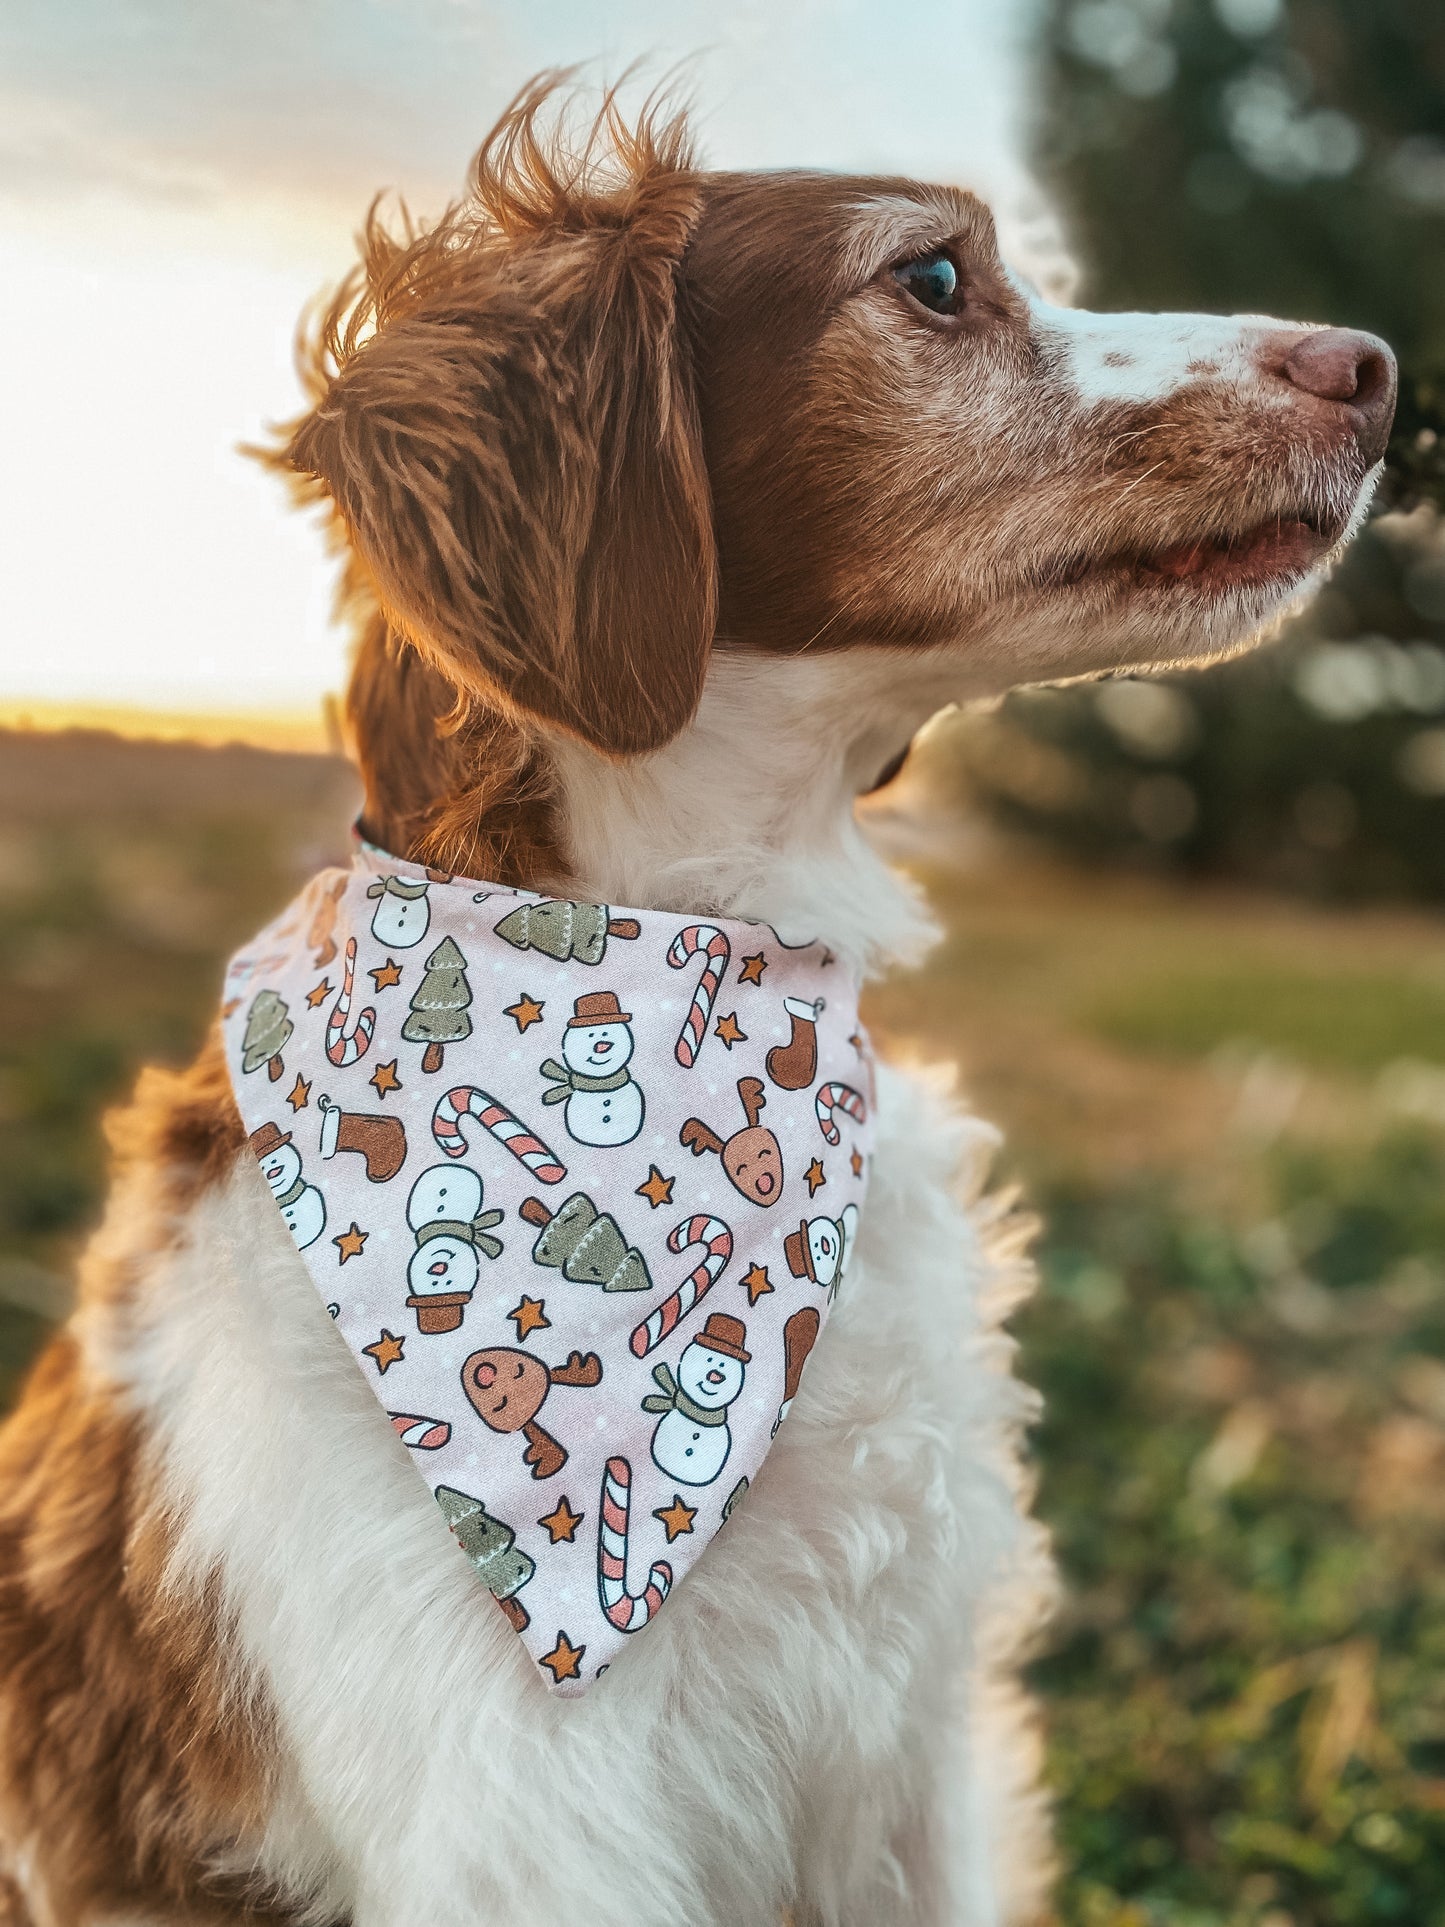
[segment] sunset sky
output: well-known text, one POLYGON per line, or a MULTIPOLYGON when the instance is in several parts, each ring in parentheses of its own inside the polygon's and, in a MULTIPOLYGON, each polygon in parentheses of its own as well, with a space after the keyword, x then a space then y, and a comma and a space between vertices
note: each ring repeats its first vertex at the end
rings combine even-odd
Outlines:
POLYGON ((4 585, 0 696, 196 710, 309 708, 342 678, 343 642, 329 622, 330 579, 316 532, 286 510, 280 489, 233 450, 295 407, 290 341, 302 304, 346 265, 354 225, 375 189, 394 186, 421 210, 439 208, 459 184, 470 150, 517 85, 539 67, 581 60, 594 81, 641 57, 652 80, 682 59, 707 159, 719 165, 883 167, 966 181, 1006 201, 1018 193, 1029 0, 755 0, 720 6, 695 0, 531 0, 508 7, 468 0, 70 0, 9 0, 0 16, 0 269, 7 293, 0 358, 0 578, 4 585))

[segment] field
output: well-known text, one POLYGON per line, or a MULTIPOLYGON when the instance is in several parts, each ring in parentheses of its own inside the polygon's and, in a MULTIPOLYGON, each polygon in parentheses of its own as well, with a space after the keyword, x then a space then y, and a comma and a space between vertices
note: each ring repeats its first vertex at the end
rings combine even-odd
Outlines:
MULTIPOLYGON (((874 1032, 895 1053, 956 1057, 964 1090, 1008 1132, 999 1181, 1021 1183, 1043 1214, 1041 1291, 1018 1323, 1024 1374, 1046 1393, 1039 1434, 1040 1508, 1055 1533, 1068 1597, 1033 1676, 1046 1701, 1065 1875, 1057 1908, 1070 1927, 1436 1927, 1445 1917, 1445 920, 1404 912, 1334 914, 1273 899, 1172 889, 1142 878, 1072 874, 884 812, 878 830, 930 893, 947 935, 923 971, 888 982, 871 999, 874 1032)), ((5 1397, 66 1298, 71 1260, 104 1185, 97 1118, 146 1058, 184 1059, 210 1017, 221 959, 318 863, 342 850, 352 787, 344 767, 321 757, 13 731, 0 736, 0 1388, 5 1397)))

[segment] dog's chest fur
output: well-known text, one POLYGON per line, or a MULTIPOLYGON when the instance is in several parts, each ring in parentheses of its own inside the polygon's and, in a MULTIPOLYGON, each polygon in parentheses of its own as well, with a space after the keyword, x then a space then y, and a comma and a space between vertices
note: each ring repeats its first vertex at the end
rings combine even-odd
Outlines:
POLYGON ((1018 1259, 989 1253, 978 1223, 947 1195, 957 1170, 975 1190, 991 1141, 916 1081, 884 1071, 872 1196, 848 1284, 788 1421, 747 1503, 650 1632, 585 1702, 555 1704, 540 1688, 508 1625, 483 1594, 329 1322, 253 1165, 199 1201, 141 1304, 96 1316, 86 1330, 90 1362, 137 1406, 178 1528, 171 1577, 184 1594, 218 1571, 235 1628, 236 1666, 250 1670, 274 1707, 280 1784, 266 1833, 233 1856, 327 1918, 383 1922, 774 1922, 787 1904, 801 1921, 994 1921, 1005 1918, 996 1831, 1016 1855, 1025 1818, 997 1810, 1009 1765, 993 1731, 986 1781, 971 1772, 983 1708, 966 1703, 985 1597, 1007 1579, 1016 1612, 1041 1555, 1019 1513, 1012 1457, 1029 1405, 993 1321, 1018 1290, 1018 1259), (957 1901, 921 1890, 914 1871, 946 1832, 955 1838, 957 1901))

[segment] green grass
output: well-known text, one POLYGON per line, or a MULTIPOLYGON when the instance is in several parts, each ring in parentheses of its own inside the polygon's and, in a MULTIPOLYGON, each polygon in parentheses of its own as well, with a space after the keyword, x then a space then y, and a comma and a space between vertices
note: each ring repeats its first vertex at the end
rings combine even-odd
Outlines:
POLYGON ((1045 1393, 1040 1507, 1052 1525, 1071 1595, 1050 1650, 1033 1671, 1051 1719, 1050 1771, 1068 1868, 1060 1905, 1066 1921, 1209 1927, 1357 1927, 1445 1922, 1445 1431, 1445 1236, 1445 1144, 1393 1134, 1360 1155, 1273 1164, 1269 1185, 1278 1239, 1189 1211, 1158 1185, 1050 1199, 1041 1292, 1022 1322, 1025 1370, 1045 1393), (1325 1207, 1298 1239, 1286 1229, 1302 1199, 1325 1207))
POLYGON ((1083 1024, 1098 1035, 1123 1047, 1199 1058, 1223 1046, 1241 1042, 1286 1053, 1304 1063, 1342 1072, 1368 1073, 1398 1058, 1416 1057, 1445 1062, 1445 970, 1436 981, 1397 974, 1312 968, 1283 968, 1264 960, 1243 967, 1230 960, 1213 969, 1207 964, 1136 975, 1088 1003, 1079 1014, 1083 1024))
POLYGON ((1445 1906, 1445 1130, 1390 1110, 1380 1074, 1402 1057, 1445 1067, 1445 922, 1401 913, 1341 914, 1010 865, 926 877, 948 933, 933 959, 874 998, 874 1023, 897 1046, 956 1053, 978 1107, 1009 1127, 1004 1171, 1021 1176, 1043 1214, 1040 1292, 1018 1320, 1022 1373, 1044 1392, 1038 1507, 1054 1533, 1067 1599, 1032 1678, 1045 1703, 1064 1872, 1056 1904, 1068 1927, 1438 1927, 1445 1906))

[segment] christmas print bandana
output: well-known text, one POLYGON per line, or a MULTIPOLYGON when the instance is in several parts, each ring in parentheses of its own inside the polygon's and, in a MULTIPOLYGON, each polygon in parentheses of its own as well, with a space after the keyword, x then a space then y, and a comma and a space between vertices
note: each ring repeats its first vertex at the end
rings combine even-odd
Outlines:
POLYGON ((871 1068, 853 981, 823 944, 785 945, 767 925, 559 900, 439 874, 360 844, 350 871, 326 871, 228 967, 222 1013, 229 1068, 252 1151, 339 1331, 467 1556, 553 1687, 579 1693, 652 1618, 744 1496, 784 1418, 848 1264, 866 1186, 873 1111, 871 1068))

